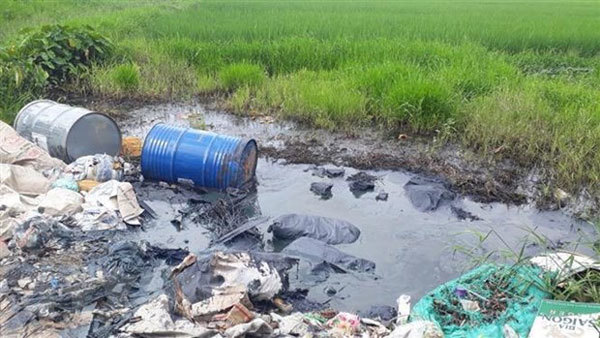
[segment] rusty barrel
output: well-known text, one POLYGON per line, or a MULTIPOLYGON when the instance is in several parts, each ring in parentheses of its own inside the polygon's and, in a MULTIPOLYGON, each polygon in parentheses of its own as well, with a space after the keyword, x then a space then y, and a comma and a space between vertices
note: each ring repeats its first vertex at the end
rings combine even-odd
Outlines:
POLYGON ((154 126, 146 136, 143 145, 141 159, 141 167, 144 178, 174 183, 181 182, 193 182, 194 186, 219 189, 230 187, 238 188, 254 178, 258 154, 256 142, 252 139, 247 139, 219 134, 188 128, 182 128, 161 123, 154 126))
POLYGON ((115 121, 108 116, 79 107, 75 107, 48 100, 37 100, 29 103, 20 110, 14 122, 14 128, 21 136, 36 144, 45 150, 52 156, 69 163, 82 156, 97 154, 119 155, 121 147, 121 132, 115 121))

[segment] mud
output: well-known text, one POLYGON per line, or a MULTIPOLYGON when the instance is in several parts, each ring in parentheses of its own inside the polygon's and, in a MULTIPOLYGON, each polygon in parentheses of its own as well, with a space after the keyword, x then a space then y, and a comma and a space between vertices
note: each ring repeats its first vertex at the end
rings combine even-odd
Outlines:
MULTIPOLYGON (((432 144, 431 139, 417 136, 397 138, 375 128, 365 128, 352 133, 337 133, 305 127, 295 123, 278 121, 274 125, 271 116, 256 115, 249 119, 252 123, 245 123, 251 127, 246 134, 257 139, 260 145, 262 155, 285 160, 289 163, 306 163, 321 164, 330 163, 362 169, 403 170, 431 175, 443 176, 452 182, 456 191, 468 195, 482 202, 501 202, 515 204, 523 204, 536 197, 541 207, 554 207, 551 201, 541 199, 532 188, 535 180, 528 171, 507 161, 491 163, 453 144, 432 144)), ((164 99, 151 97, 137 98, 122 97, 96 98, 92 96, 64 95, 54 94, 56 100, 68 99, 71 104, 77 104, 106 113, 120 120, 131 120, 130 112, 139 109, 150 116, 137 116, 138 121, 151 121, 159 118, 171 122, 180 122, 180 116, 209 110, 217 112, 219 99, 208 97, 201 97, 190 103, 167 103, 164 99), (166 117, 176 110, 177 116, 166 117)), ((239 134, 238 124, 222 123, 224 119, 214 119, 215 127, 239 134)))
MULTIPOLYGON (((527 256, 560 246, 564 248, 574 248, 593 232, 590 226, 556 211, 540 212, 535 206, 525 203, 525 195, 513 192, 516 188, 509 178, 516 175, 513 168, 497 168, 499 174, 493 179, 472 165, 459 170, 462 160, 459 153, 445 159, 443 166, 436 155, 427 156, 417 146, 397 141, 385 143, 370 135, 351 137, 300 128, 292 123, 274 123, 265 117, 239 118, 229 114, 206 110, 203 105, 180 105, 166 104, 146 107, 130 112, 118 120, 125 135, 143 136, 157 121, 184 126, 192 125, 222 133, 255 138, 261 147, 261 157, 258 164, 256 192, 251 196, 252 207, 244 211, 244 217, 263 216, 273 218, 290 213, 311 214, 347 220, 361 229, 361 236, 356 243, 336 245, 337 249, 354 256, 374 262, 376 266, 374 273, 328 272, 327 278, 316 277, 307 279, 312 268, 303 264, 289 276, 290 288, 307 289, 309 301, 348 311, 367 310, 373 305, 394 305, 394 299, 403 292, 417 299, 436 286, 469 270, 475 263, 471 256, 480 257, 490 253, 493 259, 501 259, 500 251, 517 253, 523 247, 527 256), (424 173, 423 169, 431 165, 431 170, 449 179, 458 197, 434 211, 422 212, 416 209, 407 196, 404 186, 413 177, 424 173), (309 190, 316 178, 313 173, 315 163, 345 168, 344 176, 318 178, 333 185, 331 199, 324 200, 309 190), (374 189, 356 197, 349 189, 346 178, 362 170, 377 178, 374 189), (376 196, 384 190, 388 195, 387 203, 377 201, 376 196), (451 179, 466 171, 473 171, 461 181, 451 179), (533 231, 542 241, 533 241, 533 231), (405 169, 421 169, 415 173, 405 169)), ((196 201, 223 198, 222 194, 195 191, 184 187, 166 187, 153 182, 136 185, 139 198, 154 210, 156 217, 146 219, 143 231, 133 232, 130 236, 174 248, 185 248, 193 252, 205 251, 214 241, 216 227, 209 218, 182 217, 181 211, 196 201), (172 222, 175 218, 180 224, 176 227, 172 222)), ((278 251, 285 247, 266 232, 269 222, 263 222, 257 227, 265 251, 278 251)))

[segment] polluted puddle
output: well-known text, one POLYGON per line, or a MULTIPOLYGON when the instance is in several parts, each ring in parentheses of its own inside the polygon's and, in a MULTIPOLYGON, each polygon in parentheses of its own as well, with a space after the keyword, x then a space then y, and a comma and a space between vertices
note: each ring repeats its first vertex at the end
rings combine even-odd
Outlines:
MULTIPOLYGON (((361 230, 356 242, 333 245, 337 250, 375 264, 375 270, 349 269, 340 273, 318 273, 302 263, 289 274, 290 289, 308 289, 308 299, 325 307, 348 311, 366 311, 373 305, 395 306, 395 298, 405 293, 416 300, 435 287, 468 271, 475 263, 464 250, 481 257, 496 251, 492 257, 501 261, 508 251, 516 254, 524 247, 524 255, 528 256, 549 250, 575 248, 591 229, 588 225, 571 218, 558 211, 541 212, 528 205, 516 207, 498 203, 479 203, 453 193, 437 181, 400 171, 367 170, 366 173, 375 177, 372 187, 367 183, 365 192, 351 191, 349 178, 360 170, 328 164, 318 167, 312 164, 288 164, 283 160, 261 157, 256 170, 257 183, 254 191, 242 196, 196 191, 190 188, 147 182, 133 183, 138 197, 152 209, 155 217, 147 217, 142 231, 129 232, 128 237, 169 248, 185 248, 191 252, 198 253, 208 250, 215 238, 227 232, 217 227, 239 225, 240 221, 260 217, 257 228, 247 241, 238 241, 232 247, 237 250, 279 252, 290 242, 275 238, 268 228, 279 217, 290 214, 324 216, 349 222, 361 230), (238 198, 244 202, 221 213, 212 210, 207 214, 205 201, 229 200, 238 198), (532 233, 545 241, 534 241, 532 233), (330 176, 323 168, 334 169, 330 176)), ((299 129, 292 124, 273 124, 270 120, 241 118, 224 113, 205 110, 202 106, 162 105, 143 108, 132 112, 119 122, 124 134, 143 137, 156 122, 165 122, 174 125, 200 127, 220 133, 255 138, 260 146, 283 148, 289 137, 315 137, 313 132, 299 129)), ((229 249, 228 244, 218 243, 210 248, 229 249)))

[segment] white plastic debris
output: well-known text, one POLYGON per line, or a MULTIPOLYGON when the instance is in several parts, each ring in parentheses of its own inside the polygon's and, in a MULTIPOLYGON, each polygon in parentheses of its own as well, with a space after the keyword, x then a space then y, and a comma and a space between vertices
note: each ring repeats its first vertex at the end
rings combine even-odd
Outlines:
POLYGON ((538 266, 548 272, 556 272, 559 280, 567 278, 573 275, 589 269, 600 270, 600 263, 590 257, 576 253, 564 252, 555 252, 538 256, 531 259, 531 263, 538 266))
MULTIPOLYGON (((249 297, 253 300, 270 300, 282 289, 282 283, 278 272, 266 262, 254 260, 246 253, 225 253, 217 251, 213 253, 210 262, 210 280, 222 280, 220 285, 211 288, 212 296, 192 304, 185 296, 176 282, 177 311, 186 318, 203 319, 214 314, 225 311, 239 303, 248 307, 253 306, 249 297)), ((172 270, 172 275, 176 275, 196 260, 196 256, 188 256, 184 261, 189 261, 172 270)))
POLYGON ((0 205, 4 207, 0 211, 0 236, 4 239, 8 239, 12 238, 15 229, 24 219, 26 213, 37 209, 38 200, 20 194, 6 185, 0 185, 0 205))
POLYGON ((507 324, 506 323, 503 327, 503 332, 504 338, 520 338, 518 334, 512 327, 507 324))
POLYGON ((0 120, 0 163, 17 165, 30 168, 41 171, 41 170, 58 168, 61 169, 65 167, 65 163, 57 159, 53 158, 43 149, 22 137, 9 125, 0 120))
POLYGON ((304 321, 304 316, 301 312, 297 312, 287 316, 281 316, 275 313, 270 313, 271 317, 274 321, 278 323, 278 329, 275 330, 275 335, 291 335, 299 337, 303 337, 308 334, 309 326, 304 321))
POLYGON ((409 295, 403 294, 398 297, 396 303, 397 301, 398 311, 397 309, 398 314, 397 321, 396 319, 396 324, 405 324, 408 320, 408 318, 410 314, 410 309, 411 303, 410 305, 411 298, 409 295))
POLYGON ((197 257, 194 253, 189 253, 178 265, 171 270, 171 276, 173 276, 179 273, 185 269, 186 268, 193 264, 197 261, 197 257))
POLYGON ((249 336, 250 337, 268 337, 273 333, 273 329, 261 318, 257 318, 247 323, 240 324, 230 328, 225 331, 225 335, 228 337, 233 338, 249 336))
POLYGON ((96 206, 83 204, 83 211, 73 216, 82 231, 114 230, 125 230, 126 228, 125 224, 120 220, 118 215, 115 211, 103 206, 96 206))
POLYGON ((465 311, 478 312, 481 310, 478 302, 465 299, 460 299, 460 302, 462 307, 465 311))
POLYGON ((361 318, 360 320, 362 324, 364 324, 367 330, 367 331, 363 332, 363 336, 367 335, 367 337, 372 337, 370 336, 379 337, 387 336, 390 332, 391 331, 384 326, 384 325, 377 321, 372 319, 366 318, 361 318))
POLYGON ((390 334, 387 338, 443 338, 444 335, 440 328, 434 323, 430 321, 413 321, 413 322, 396 327, 390 334))
POLYGON ((65 176, 70 177, 78 181, 86 179, 90 180, 94 180, 98 182, 105 182, 113 179, 119 181, 122 177, 123 173, 121 160, 105 154, 98 154, 94 155, 84 156, 69 164, 64 170, 65 176), (119 163, 121 168, 115 170, 115 161, 119 163))
POLYGON ((216 252, 211 263, 214 271, 214 275, 223 277, 224 281, 221 287, 227 287, 241 285, 247 288, 248 293, 253 299, 260 300, 270 300, 282 289, 282 283, 279 274, 276 269, 271 268, 267 262, 263 261, 257 262, 253 262, 252 258, 246 253, 230 253, 216 252))
POLYGON ((131 184, 127 182, 120 182, 115 180, 111 180, 94 187, 85 197, 86 204, 106 207, 114 211, 119 211, 122 218, 125 223, 133 225, 139 225, 140 223, 138 217, 143 213, 143 209, 139 205, 135 193, 131 184))
POLYGON ((33 210, 37 207, 38 201, 37 199, 25 196, 18 193, 18 192, 6 185, 0 184, 0 205, 4 206, 5 210, 0 211, 0 215, 6 212, 13 214, 21 213, 33 210))
POLYGON ((140 222, 138 218, 143 212, 144 210, 139 206, 135 192, 132 185, 127 182, 120 182, 117 187, 117 202, 119 211, 124 222, 128 224, 135 225, 140 225, 140 222))
POLYGON ((0 164, 0 184, 5 185, 16 191, 17 193, 32 196, 37 196, 46 193, 50 188, 50 181, 40 173, 31 168, 16 165, 0 164))
POLYGON ((82 210, 81 204, 85 201, 82 195, 74 191, 63 188, 53 188, 45 196, 41 197, 40 203, 38 205, 38 209, 44 214, 52 216, 72 215, 82 210))
POLYGON ((247 298, 246 290, 245 286, 239 285, 234 286, 213 288, 213 296, 209 298, 191 305, 190 315, 191 314, 193 318, 198 318, 207 316, 224 311, 239 303, 251 304, 247 298))
POLYGON ((142 306, 135 312, 134 317, 140 317, 139 321, 127 324, 121 328, 121 331, 140 336, 159 336, 182 337, 214 337, 218 332, 193 323, 184 319, 173 321, 169 313, 168 298, 166 295, 162 294, 154 300, 142 306))

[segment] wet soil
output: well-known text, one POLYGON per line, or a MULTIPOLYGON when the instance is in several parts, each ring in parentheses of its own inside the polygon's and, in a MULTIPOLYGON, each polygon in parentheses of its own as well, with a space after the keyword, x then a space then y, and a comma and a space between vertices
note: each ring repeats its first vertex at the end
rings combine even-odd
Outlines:
MULTIPOLYGON (((467 195, 480 202, 500 202, 518 205, 528 202, 533 196, 530 187, 530 182, 523 182, 528 172, 506 161, 491 164, 454 145, 431 145, 431 140, 417 137, 405 139, 398 139, 372 128, 366 128, 351 134, 345 133, 333 133, 329 131, 309 128, 290 122, 275 121, 269 116, 256 116, 235 122, 231 115, 225 113, 222 118, 212 117, 204 123, 208 128, 220 132, 255 138, 260 146, 261 155, 273 158, 284 159, 289 163, 335 164, 341 166, 349 166, 359 169, 382 170, 401 170, 430 175, 440 176, 449 181, 456 192, 467 195), (241 122, 244 128, 239 127, 241 122)), ((205 112, 207 106, 203 104, 161 104, 146 108, 152 112, 135 113, 148 116, 133 117, 138 124, 150 124, 154 121, 162 120, 177 124, 185 123, 185 117, 196 119, 194 113, 205 112)), ((127 121, 132 118, 129 114, 132 101, 123 107, 127 114, 121 114, 127 121)), ((110 110, 116 116, 120 116, 113 106, 110 110)), ((103 105, 99 104, 99 109, 103 109, 103 105)))
MULTIPOLYGON (((507 188, 513 185, 508 177, 518 175, 509 168, 497 168, 499 175, 493 176, 474 165, 460 169, 473 172, 463 181, 453 180, 464 160, 458 150, 444 161, 453 165, 439 167, 446 175, 459 197, 431 212, 420 212, 411 203, 403 187, 415 175, 430 174, 440 162, 438 154, 429 156, 415 144, 406 144, 402 141, 385 142, 373 135, 349 136, 316 130, 304 129, 292 123, 276 123, 265 117, 241 118, 221 112, 208 110, 203 105, 161 104, 140 108, 122 115, 118 120, 124 134, 143 137, 155 123, 160 122, 206 129, 221 133, 255 138, 260 146, 261 156, 257 168, 257 182, 254 213, 273 218, 289 213, 302 213, 338 218, 351 222, 362 230, 358 242, 336 246, 339 250, 377 263, 375 273, 335 273, 325 281, 319 278, 307 279, 309 267, 301 265, 290 277, 291 288, 309 289, 308 298, 338 309, 348 311, 366 310, 372 305, 394 305, 396 296, 405 293, 417 299, 433 288, 469 270, 475 264, 470 255, 478 257, 494 251, 492 258, 501 259, 500 251, 516 253, 525 245, 525 254, 530 255, 550 249, 575 247, 593 231, 591 227, 558 211, 539 211, 535 206, 525 203, 525 196, 507 188), (346 178, 357 173, 362 169, 378 178, 373 189, 357 196, 351 192, 346 178), (312 174, 315 163, 345 168, 344 177, 319 177, 312 174), (324 200, 309 190, 313 182, 332 183, 331 198, 324 200), (388 201, 378 201, 375 196, 384 191, 388 194, 388 201), (536 242, 531 240, 533 230, 543 241, 536 242), (425 170, 431 164, 433 169, 425 170)), ((213 236, 207 224, 180 217, 181 211, 188 207, 190 199, 219 198, 217 193, 201 193, 183 188, 166 188, 157 184, 143 184, 136 188, 139 198, 153 208, 157 217, 144 223, 144 230, 131 235, 155 244, 185 248, 197 252, 207 249, 213 236), (181 220, 181 226, 174 226, 173 219, 181 220)), ((278 251, 284 245, 272 239, 266 230, 268 222, 259 227, 266 249, 278 251)), ((450 149, 440 151, 452 153, 450 149)))
MULTIPOLYGON (((255 128, 250 131, 260 144, 261 155, 285 160, 289 163, 333 163, 362 169, 401 170, 442 177, 450 182, 454 191, 484 203, 499 202, 516 205, 533 203, 541 210, 563 210, 574 216, 589 220, 597 218, 600 212, 600 197, 592 195, 583 186, 579 193, 566 199, 556 197, 556 190, 549 179, 545 179, 544 168, 522 166, 495 152, 483 156, 456 143, 449 143, 437 140, 434 135, 423 136, 407 134, 392 135, 380 129, 362 127, 351 132, 334 132, 316 129, 300 124, 287 121, 276 121, 276 128, 273 128, 274 117, 250 111, 250 120, 267 124, 263 129, 270 129, 267 134, 259 134, 260 128, 255 128)), ((150 110, 171 110, 180 112, 203 111, 224 111, 227 107, 223 106, 224 99, 222 95, 216 94, 197 96, 173 103, 173 98, 158 96, 135 96, 99 97, 92 95, 81 95, 72 91, 51 93, 53 99, 107 113, 117 119, 125 118, 133 110, 148 106, 150 110)))

